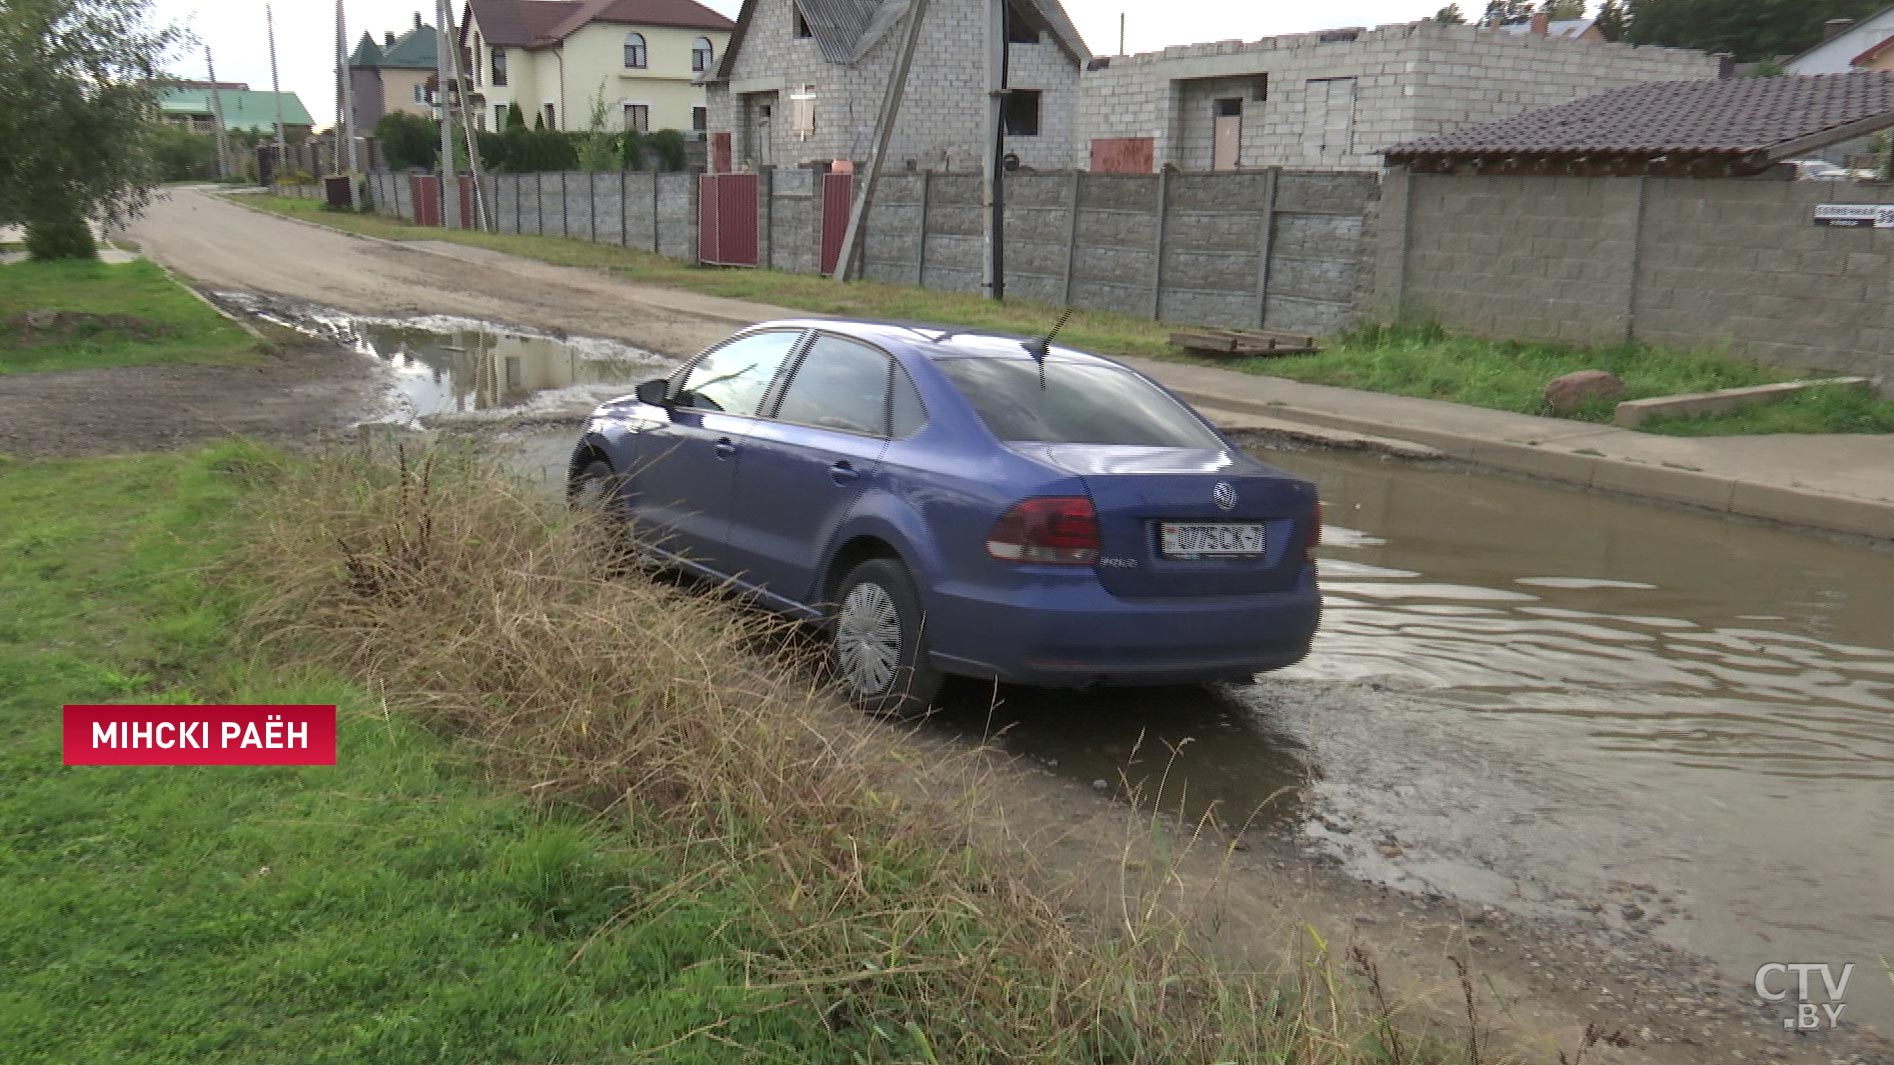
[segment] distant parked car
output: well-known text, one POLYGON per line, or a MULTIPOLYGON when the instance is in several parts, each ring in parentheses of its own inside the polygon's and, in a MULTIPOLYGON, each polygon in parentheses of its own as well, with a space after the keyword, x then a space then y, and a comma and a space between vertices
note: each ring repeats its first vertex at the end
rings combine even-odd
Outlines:
POLYGON ((716 345, 674 373, 594 410, 570 459, 570 498, 630 518, 633 539, 662 562, 738 586, 770 609, 826 625, 834 671, 853 700, 868 710, 899 713, 927 705, 948 673, 1054 687, 1245 680, 1305 658, 1320 614, 1315 563, 1321 516, 1314 485, 1248 457, 1180 400, 1147 378, 1111 360, 1038 341, 907 325, 831 320, 791 320, 758 324, 716 345))

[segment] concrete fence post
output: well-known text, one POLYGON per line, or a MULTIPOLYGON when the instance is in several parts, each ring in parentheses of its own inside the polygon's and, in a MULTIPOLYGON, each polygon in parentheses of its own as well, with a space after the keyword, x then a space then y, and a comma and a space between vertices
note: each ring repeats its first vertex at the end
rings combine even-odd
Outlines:
POLYGON ((1257 284, 1257 326, 1264 329, 1268 323, 1267 305, 1273 247, 1274 224, 1278 198, 1281 167, 1272 167, 1264 174, 1264 189, 1262 197, 1261 231, 1258 243, 1259 257, 1257 284))
POLYGON ((597 227, 597 211, 598 207, 597 192, 597 183, 593 172, 587 171, 585 180, 588 202, 588 242, 596 243, 598 238, 597 227))
POLYGON ((651 249, 654 254, 662 254, 661 243, 661 233, 659 213, 660 207, 660 177, 657 170, 650 171, 652 235, 651 249))
POLYGON ((933 174, 933 170, 924 170, 921 174, 921 181, 919 201, 919 234, 917 244, 916 278, 915 283, 917 287, 925 287, 925 269, 931 189, 933 174))
POLYGON ((1396 168, 1390 174, 1385 188, 1400 201, 1392 205, 1384 203, 1383 225, 1398 226, 1393 232, 1397 234, 1398 244, 1395 254, 1391 256, 1393 267, 1391 311, 1394 324, 1405 322, 1408 316, 1408 299, 1416 205, 1421 177, 1404 168, 1396 168), (1398 213, 1398 219, 1387 216, 1398 213), (1396 207, 1395 211, 1386 210, 1390 206, 1396 207))
POLYGON ((1639 277, 1641 270, 1644 242, 1644 231, 1647 222, 1649 177, 1641 174, 1636 179, 1629 262, 1626 281, 1625 320, 1623 339, 1627 344, 1636 342, 1637 337, 1637 320, 1639 309, 1639 277))
POLYGON ((1082 172, 1076 169, 1070 174, 1067 206, 1069 213, 1068 221, 1067 244, 1063 282, 1062 306, 1071 307, 1073 294, 1082 172))
POLYGON ((543 172, 535 171, 534 176, 534 195, 536 226, 535 235, 544 235, 546 228, 544 205, 544 187, 543 172))
POLYGON ((1167 214, 1169 170, 1159 170, 1156 197, 1156 217, 1152 290, 1150 316, 1154 320, 1159 319, 1161 312, 1163 281, 1163 268, 1167 214))
POLYGON ((561 236, 569 238, 571 236, 569 221, 569 191, 568 172, 562 170, 559 174, 560 188, 561 225, 561 236))
POLYGON ((619 245, 624 246, 629 246, 629 224, 628 211, 629 197, 628 172, 621 168, 619 172, 619 190, 618 197, 620 220, 620 234, 619 245))
POLYGON ((756 204, 757 266, 766 268, 773 265, 773 225, 774 167, 767 166, 759 168, 757 179, 756 204))

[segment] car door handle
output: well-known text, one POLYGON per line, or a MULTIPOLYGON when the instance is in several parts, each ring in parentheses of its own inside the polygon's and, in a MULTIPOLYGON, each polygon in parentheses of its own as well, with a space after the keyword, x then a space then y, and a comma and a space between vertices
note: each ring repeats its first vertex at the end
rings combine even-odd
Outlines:
POLYGON ((858 480, 860 473, 848 461, 838 461, 830 467, 831 479, 838 485, 846 485, 858 480))
POLYGON ((714 446, 713 451, 719 459, 727 459, 735 455, 739 447, 727 437, 719 440, 714 446))

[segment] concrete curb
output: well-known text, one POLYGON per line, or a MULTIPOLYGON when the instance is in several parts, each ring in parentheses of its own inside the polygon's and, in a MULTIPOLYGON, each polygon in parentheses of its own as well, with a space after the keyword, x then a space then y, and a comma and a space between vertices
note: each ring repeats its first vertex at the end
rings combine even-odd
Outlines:
POLYGON ((1226 395, 1211 395, 1173 387, 1178 394, 1193 404, 1260 415, 1277 420, 1383 438, 1397 432, 1401 439, 1430 447, 1447 457, 1510 472, 1719 512, 1883 540, 1894 539, 1894 502, 1834 494, 1812 489, 1759 484, 1702 471, 1568 450, 1569 443, 1583 443, 1582 431, 1559 446, 1488 439, 1374 421, 1276 403, 1261 404, 1226 395))

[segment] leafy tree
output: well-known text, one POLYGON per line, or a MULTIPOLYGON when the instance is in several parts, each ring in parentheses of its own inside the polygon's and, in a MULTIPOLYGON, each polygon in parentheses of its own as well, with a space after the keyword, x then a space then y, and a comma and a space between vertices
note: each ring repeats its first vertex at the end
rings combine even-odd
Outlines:
POLYGON ((1596 24, 1601 34, 1609 41, 1619 41, 1624 39, 1628 26, 1628 19, 1622 0, 1604 0, 1597 16, 1596 24))
POLYGON ((398 170, 413 168, 433 170, 439 158, 439 127, 435 122, 422 116, 398 111, 390 111, 376 123, 375 134, 380 145, 383 158, 391 169, 398 170))
POLYGON ((1546 0, 1540 9, 1554 21, 1561 21, 1582 19, 1586 12, 1586 0, 1546 0))
POLYGON ((1490 0, 1481 21, 1483 25, 1501 25, 1526 21, 1533 15, 1535 8, 1533 0, 1490 0))
POLYGON ((155 113, 160 70, 187 37, 177 26, 154 24, 149 17, 149 0, 0 0, 0 149, 0 219, 22 220, 27 224, 29 253, 37 257, 91 257, 96 254, 87 225, 89 217, 115 224, 137 214, 146 204, 157 173, 149 141, 149 116, 155 113))
POLYGON ((1628 20, 1624 39, 1632 43, 1692 48, 1734 54, 1739 61, 1750 62, 1803 52, 1821 41, 1825 23, 1831 19, 1867 17, 1885 6, 1885 0, 1621 0, 1628 20))
POLYGON ((641 171, 646 168, 645 136, 634 130, 626 130, 620 142, 621 155, 620 160, 622 168, 626 170, 641 171))
POLYGON ((508 105, 504 126, 505 129, 525 129, 526 125, 521 108, 517 102, 513 102, 508 105))
POLYGON ((606 127, 607 106, 602 82, 591 103, 587 128, 577 146, 577 164, 579 169, 590 172, 599 172, 621 168, 617 135, 606 127))
POLYGON ((1451 25, 1463 25, 1467 21, 1457 2, 1453 3, 1439 10, 1433 19, 1436 23, 1451 25))

